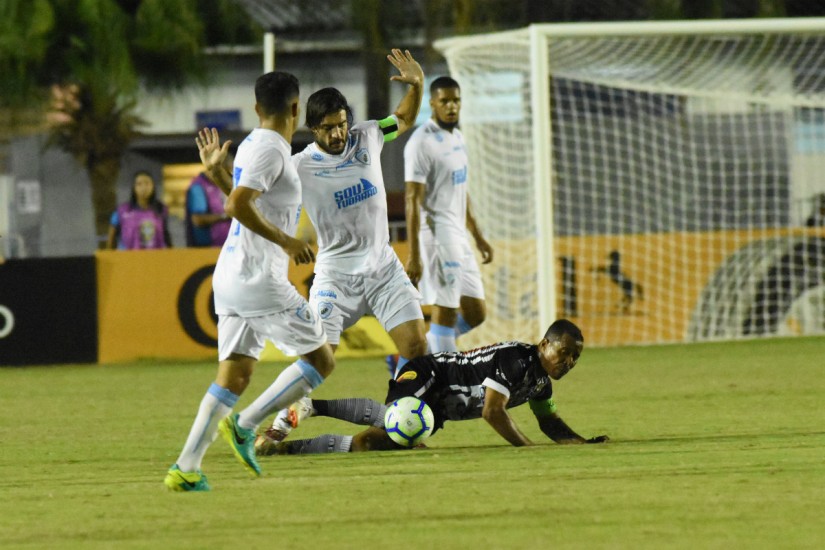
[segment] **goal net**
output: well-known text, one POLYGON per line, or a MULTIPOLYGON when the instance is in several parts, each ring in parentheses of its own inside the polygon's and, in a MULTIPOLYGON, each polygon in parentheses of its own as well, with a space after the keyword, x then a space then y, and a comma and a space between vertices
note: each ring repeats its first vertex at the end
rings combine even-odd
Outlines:
POLYGON ((640 344, 825 333, 825 159, 825 19, 803 19, 536 25, 522 30, 441 40, 436 44, 462 88, 461 126, 470 156, 469 190, 475 215, 496 252, 493 264, 483 267, 488 316, 465 345, 506 339, 535 340, 554 318, 567 317, 582 326, 588 345, 640 344), (821 218, 809 220, 821 206, 821 218))

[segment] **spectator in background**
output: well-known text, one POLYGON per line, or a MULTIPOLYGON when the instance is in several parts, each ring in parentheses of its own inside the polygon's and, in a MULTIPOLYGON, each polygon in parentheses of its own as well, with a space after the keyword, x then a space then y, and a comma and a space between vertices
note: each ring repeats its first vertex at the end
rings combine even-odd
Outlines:
POLYGON ((112 215, 106 248, 127 250, 138 249, 155 249, 172 247, 168 229, 168 208, 156 198, 156 189, 153 177, 147 171, 139 171, 134 175, 131 196, 129 201, 120 205, 112 215))
POLYGON ((224 208, 225 195, 218 186, 210 179, 206 173, 201 172, 191 182, 186 193, 186 245, 192 247, 221 247, 226 240, 232 218, 226 215, 224 208))
POLYGON ((825 193, 818 195, 815 200, 816 207, 810 217, 806 221, 806 227, 818 227, 825 226, 825 193))

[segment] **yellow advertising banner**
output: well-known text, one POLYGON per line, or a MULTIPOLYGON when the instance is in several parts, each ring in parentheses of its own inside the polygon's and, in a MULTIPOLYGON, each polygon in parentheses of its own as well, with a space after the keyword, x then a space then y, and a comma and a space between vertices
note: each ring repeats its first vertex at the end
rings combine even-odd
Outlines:
MULTIPOLYGON (((792 254, 796 242, 815 247, 805 262, 821 264, 818 240, 823 231, 800 228, 774 229, 556 238, 555 251, 559 259, 556 292, 558 317, 568 317, 582 328, 590 344, 601 346, 691 341, 705 339, 748 336, 746 327, 723 327, 717 326, 737 318, 729 309, 739 307, 739 318, 746 322, 749 315, 759 310, 759 302, 768 302, 776 299, 769 296, 759 297, 757 286, 768 288, 771 267, 780 265, 782 255, 792 254)), ((783 318, 774 321, 788 326, 753 327, 750 335, 800 333, 798 319, 783 318)))
MULTIPOLYGON (((212 275, 219 251, 216 247, 182 249, 123 251, 97 251, 96 258, 98 297, 99 341, 98 360, 102 363, 122 362, 145 358, 217 359, 217 319, 214 313, 212 290, 212 275)), ((380 356, 396 352, 394 344, 375 317, 366 317, 344 333, 336 357, 353 357, 380 356)), ((314 265, 291 265, 289 279, 303 295, 307 296, 314 265)), ((261 360, 285 360, 285 356, 268 342, 261 360)), ((406 259, 406 242, 395 248, 406 259)))

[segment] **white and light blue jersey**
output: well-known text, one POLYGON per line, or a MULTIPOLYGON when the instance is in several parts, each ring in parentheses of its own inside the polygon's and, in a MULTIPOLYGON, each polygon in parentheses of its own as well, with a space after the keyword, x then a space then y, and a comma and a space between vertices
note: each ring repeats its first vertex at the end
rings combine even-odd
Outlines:
POLYGON ((430 232, 440 244, 458 244, 467 241, 466 222, 468 159, 465 144, 461 132, 456 128, 450 132, 442 129, 434 120, 430 119, 414 131, 404 149, 405 169, 405 181, 426 185, 426 191, 421 210, 421 228, 422 234, 430 232))
MULTIPOLYGON (((233 218, 228 236, 221 250, 213 277, 216 313, 223 315, 239 315, 245 317, 261 316, 286 310, 287 297, 293 296, 294 290, 287 277, 290 258, 279 246, 252 231, 233 218)), ((276 131, 259 128, 252 131, 238 148, 234 163, 233 186, 247 187, 261 192, 255 204, 267 220, 290 236, 295 234, 301 206, 301 187, 297 172, 290 159, 291 145, 276 131)))
POLYGON ((375 120, 357 124, 350 130, 346 147, 340 155, 328 154, 314 142, 292 158, 302 183, 303 205, 316 230, 319 249, 316 260, 315 272, 327 270, 349 274, 365 273, 373 270, 389 245, 386 194, 381 167, 380 157, 387 130, 375 120))

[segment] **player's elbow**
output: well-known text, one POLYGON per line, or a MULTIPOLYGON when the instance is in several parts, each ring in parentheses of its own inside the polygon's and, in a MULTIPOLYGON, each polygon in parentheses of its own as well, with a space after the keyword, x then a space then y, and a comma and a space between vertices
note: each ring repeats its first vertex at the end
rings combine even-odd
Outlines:
POLYGON ((503 416, 506 416, 506 410, 496 407, 492 407, 484 406, 482 410, 482 418, 489 423, 495 425, 495 423, 501 420, 503 416))

